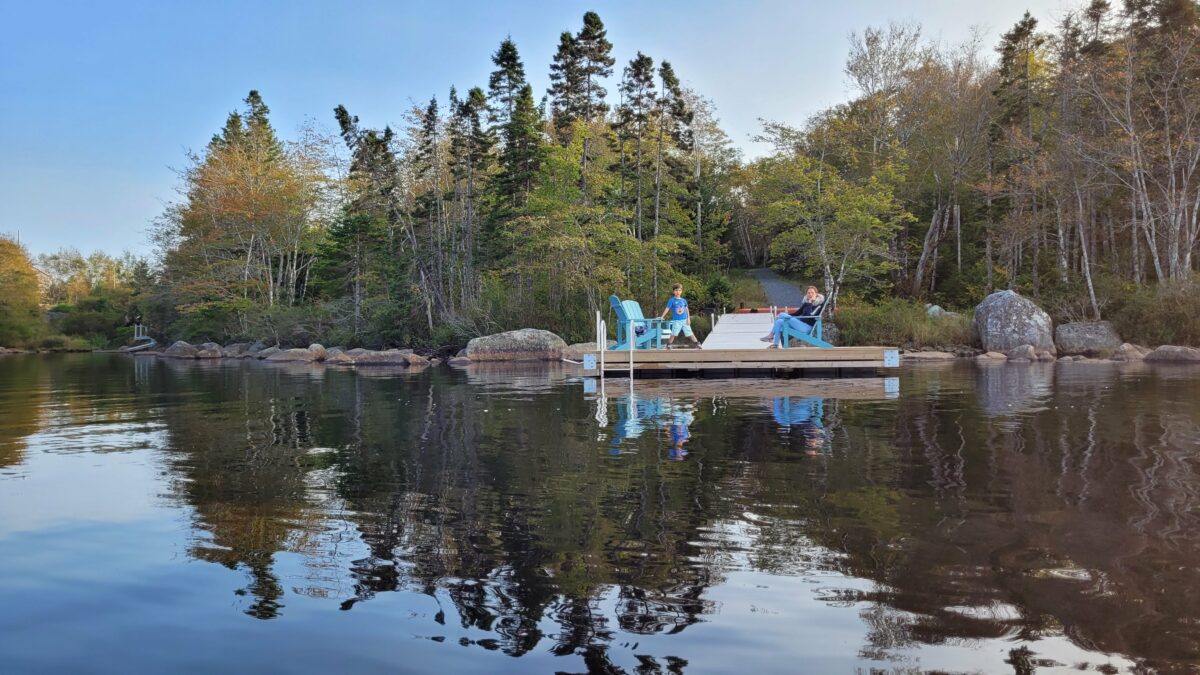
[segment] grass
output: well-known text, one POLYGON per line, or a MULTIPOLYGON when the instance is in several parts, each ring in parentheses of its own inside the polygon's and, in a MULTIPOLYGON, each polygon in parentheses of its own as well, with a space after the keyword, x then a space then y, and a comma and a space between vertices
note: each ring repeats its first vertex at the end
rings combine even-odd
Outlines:
POLYGON ((872 305, 851 300, 842 300, 833 321, 839 329, 839 344, 848 346, 859 345, 879 345, 909 348, 950 347, 962 345, 977 346, 978 340, 974 332, 971 318, 966 315, 930 317, 922 304, 900 299, 887 299, 876 305, 872 305))
POLYGON ((763 307, 768 305, 765 293, 760 283, 746 270, 730 269, 727 275, 733 283, 732 302, 732 308, 742 307, 763 307))

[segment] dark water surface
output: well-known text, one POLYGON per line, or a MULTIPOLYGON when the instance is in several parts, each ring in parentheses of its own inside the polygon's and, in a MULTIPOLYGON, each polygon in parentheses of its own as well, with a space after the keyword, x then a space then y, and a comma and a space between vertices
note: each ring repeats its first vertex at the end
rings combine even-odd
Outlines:
POLYGON ((112 355, 0 358, 0 673, 328 672, 515 673, 1193 672, 1200 668, 1200 368, 1091 364, 913 367, 902 372, 897 396, 883 380, 652 383, 610 380, 602 397, 569 371, 433 370, 417 373, 352 372, 248 363, 185 363, 112 355))

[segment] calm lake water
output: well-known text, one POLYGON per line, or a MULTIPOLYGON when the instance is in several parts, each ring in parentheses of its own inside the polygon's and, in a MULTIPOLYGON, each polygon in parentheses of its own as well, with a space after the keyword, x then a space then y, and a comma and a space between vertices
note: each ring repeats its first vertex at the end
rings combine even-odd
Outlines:
POLYGON ((7 673, 325 672, 514 673, 1195 672, 1200 666, 1200 368, 1104 364, 950 365, 907 367, 895 381, 689 381, 672 383, 610 380, 602 393, 566 370, 429 370, 417 373, 355 372, 243 362, 184 363, 112 354, 0 358, 0 671, 7 673))

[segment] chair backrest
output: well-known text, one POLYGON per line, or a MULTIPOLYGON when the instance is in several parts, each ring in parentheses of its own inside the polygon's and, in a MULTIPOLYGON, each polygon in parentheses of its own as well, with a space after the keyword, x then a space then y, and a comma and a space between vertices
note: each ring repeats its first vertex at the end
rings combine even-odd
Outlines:
POLYGON ((640 320, 645 319, 640 305, 635 300, 626 300, 621 303, 624 307, 626 313, 629 319, 635 319, 640 320))
POLYGON ((627 314, 622 302, 616 295, 611 295, 609 299, 611 305, 616 315, 619 322, 627 322, 630 318, 627 314))

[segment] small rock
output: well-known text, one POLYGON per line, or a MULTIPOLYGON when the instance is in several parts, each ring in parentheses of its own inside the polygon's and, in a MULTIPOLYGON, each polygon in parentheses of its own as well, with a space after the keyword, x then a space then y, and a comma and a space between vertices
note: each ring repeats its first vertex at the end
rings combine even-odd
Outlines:
POLYGON ((1122 343, 1116 350, 1111 359, 1114 361, 1122 361, 1126 362, 1139 361, 1143 360, 1147 354, 1151 351, 1147 348, 1129 343, 1122 343))
POLYGON ((354 359, 344 352, 340 350, 333 354, 331 349, 324 361, 325 365, 340 366, 348 366, 355 365, 354 359))
POLYGON ((281 351, 278 346, 273 346, 260 350, 254 354, 254 357, 261 360, 266 359, 275 354, 281 351))
POLYGON ((1008 351, 1007 356, 1010 361, 1035 361, 1038 357, 1038 353, 1032 345, 1028 344, 1023 344, 1008 351))
POLYGON ((1051 362, 1055 361, 1055 355, 1048 351, 1044 351, 1037 352, 1037 360, 1043 362, 1051 362))
POLYGON ((312 362, 316 360, 315 353, 308 349, 294 348, 285 350, 277 351, 269 356, 267 360, 273 362, 312 362))
POLYGON ((336 346, 338 347, 333 347, 326 350, 326 359, 345 353, 345 347, 336 346))
POLYGON ((952 360, 956 358, 956 354, 940 351, 926 351, 922 352, 912 352, 904 354, 904 359, 908 360, 927 361, 952 360))
POLYGON ((451 358, 447 362, 447 364, 453 366, 467 366, 472 364, 473 362, 470 358, 463 356, 456 356, 451 358))
POLYGON ((433 358, 429 359, 429 365, 432 366, 437 366, 444 362, 442 361, 444 360, 437 358, 433 358))
POLYGON ((1007 360, 1008 356, 1002 352, 992 351, 988 351, 982 355, 993 360, 1007 360))
POLYGON ((221 355, 226 358, 239 358, 244 354, 245 354, 249 346, 249 343, 242 342, 240 343, 232 343, 225 346, 221 349, 221 355))
POLYGON ((262 340, 258 340, 248 346, 244 352, 244 357, 254 356, 268 347, 262 340))
POLYGON ((356 366, 392 366, 407 367, 409 363, 408 357, 413 356, 410 350, 396 350, 376 351, 364 350, 356 354, 360 350, 352 350, 346 353, 353 358, 356 366))
POLYGON ((315 361, 323 361, 327 356, 327 351, 324 346, 317 343, 313 343, 308 347, 308 351, 312 353, 315 361))
POLYGON ((1158 347, 1144 357, 1144 360, 1148 362, 1200 362, 1200 349, 1181 346, 1163 345, 1158 347))

